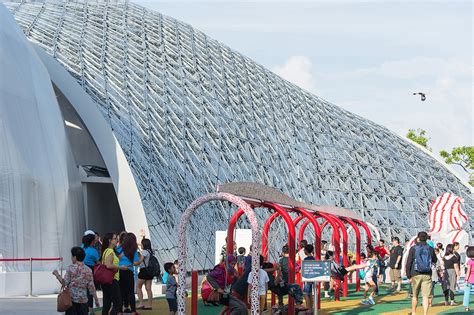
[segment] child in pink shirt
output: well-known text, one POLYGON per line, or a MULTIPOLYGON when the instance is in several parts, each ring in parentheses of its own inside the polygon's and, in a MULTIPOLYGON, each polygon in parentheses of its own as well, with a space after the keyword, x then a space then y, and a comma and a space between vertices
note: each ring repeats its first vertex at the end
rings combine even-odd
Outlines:
POLYGON ((466 251, 466 255, 470 259, 466 262, 467 268, 465 276, 465 280, 464 295, 463 304, 465 308, 465 311, 470 311, 469 305, 471 288, 474 288, 474 246, 469 246, 466 251))

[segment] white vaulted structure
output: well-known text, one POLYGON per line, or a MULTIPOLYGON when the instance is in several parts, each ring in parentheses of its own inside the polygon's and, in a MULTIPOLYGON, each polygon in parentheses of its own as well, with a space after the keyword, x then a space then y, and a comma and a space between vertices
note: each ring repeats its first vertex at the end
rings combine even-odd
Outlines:
MULTIPOLYGON (((297 200, 317 205, 336 206, 354 211, 380 230, 382 237, 386 239, 396 235, 407 240, 420 229, 428 229, 427 216, 431 201, 447 191, 464 199, 462 206, 470 218, 464 228, 470 232, 474 224, 471 190, 443 164, 426 151, 379 125, 344 110, 284 80, 267 69, 185 23, 126 1, 27 1, 3 3, 11 13, 9 29, 15 21, 24 34, 10 34, 25 47, 21 55, 7 49, 2 36, 1 59, 13 72, 7 76, 1 73, 0 127, 6 129, 11 135, 0 134, 1 146, 9 149, 0 153, 0 217, 12 220, 30 213, 35 216, 31 226, 38 222, 41 211, 56 218, 66 216, 61 222, 46 221, 44 227, 57 242, 61 238, 52 232, 64 223, 101 230, 123 227, 136 232, 143 228, 151 238, 161 262, 172 261, 177 257, 177 228, 181 213, 195 198, 215 190, 218 184, 233 182, 254 182, 274 187, 297 200), (27 206, 12 206, 13 200, 31 202, 44 196, 48 203, 35 209, 27 206), (40 194, 33 189, 44 179, 45 191, 40 194), (37 109, 46 96, 45 106, 55 115, 37 109), (14 68, 18 63, 24 71, 16 78, 14 68), (82 199, 77 197, 78 175, 82 188, 82 199), (15 139, 19 128, 28 137, 15 139), (14 190, 16 181, 29 187, 14 190), (54 131, 55 137, 41 134, 54 131), (22 80, 24 84, 13 84, 13 80, 22 80), (23 114, 28 121, 19 123, 23 114), (22 73, 34 73, 34 79, 22 73)), ((189 244, 191 261, 196 269, 210 268, 213 263, 214 231, 225 229, 231 214, 228 206, 210 205, 200 210, 192 220, 189 244)), ((0 232, 0 252, 4 255, 19 255, 15 250, 21 236, 3 228, 0 232)), ((20 221, 7 221, 8 228, 16 229, 20 221)), ((3 7, 1 26, 7 13, 3 7)))
POLYGON ((60 253, 68 251, 71 244, 79 237, 84 224, 81 183, 67 139, 63 120, 48 72, 23 34, 8 10, 0 3, 0 226, 0 253, 4 257, 59 257, 60 253))

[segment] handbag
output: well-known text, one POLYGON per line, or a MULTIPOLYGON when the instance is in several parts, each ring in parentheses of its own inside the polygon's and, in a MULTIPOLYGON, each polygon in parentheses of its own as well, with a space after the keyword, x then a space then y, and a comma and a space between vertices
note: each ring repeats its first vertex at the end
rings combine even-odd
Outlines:
POLYGON ((210 302, 219 303, 221 299, 221 295, 217 290, 213 290, 209 295, 207 299, 207 302, 210 302))
POLYGON ((106 265, 102 264, 98 264, 94 266, 94 274, 93 272, 94 281, 99 284, 104 284, 108 285, 112 283, 113 282, 116 271, 107 268, 106 265))
POLYGON ((60 312, 64 312, 68 310, 68 309, 72 307, 72 301, 71 296, 69 290, 66 286, 62 286, 58 295, 57 300, 57 311, 60 312))

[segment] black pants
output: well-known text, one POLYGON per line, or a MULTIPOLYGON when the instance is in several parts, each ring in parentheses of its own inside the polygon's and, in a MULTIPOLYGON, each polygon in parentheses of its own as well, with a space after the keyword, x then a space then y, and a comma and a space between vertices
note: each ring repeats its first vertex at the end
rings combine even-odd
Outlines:
POLYGON ((136 303, 134 289, 134 276, 133 271, 129 270, 120 270, 120 280, 119 282, 122 300, 122 305, 121 309, 122 311, 126 308, 130 308, 131 311, 134 312, 136 311, 136 303))
POLYGON ((114 279, 112 283, 108 285, 104 284, 102 285, 103 297, 103 302, 102 315, 116 315, 120 312, 121 302, 122 304, 120 289, 118 281, 114 279), (110 314, 109 312, 110 309, 110 314))
POLYGON ((87 303, 74 303, 73 301, 72 306, 72 307, 68 309, 65 313, 65 315, 88 315, 88 308, 87 303))

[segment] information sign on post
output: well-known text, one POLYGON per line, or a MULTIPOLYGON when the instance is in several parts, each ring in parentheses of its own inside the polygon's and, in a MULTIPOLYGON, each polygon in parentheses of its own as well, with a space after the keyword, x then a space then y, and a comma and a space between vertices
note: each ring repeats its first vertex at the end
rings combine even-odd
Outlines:
POLYGON ((331 273, 331 262, 326 261, 308 260, 303 260, 301 268, 302 280, 304 282, 315 282, 315 285, 313 286, 314 292, 314 314, 318 314, 317 303, 317 285, 319 285, 319 282, 329 282, 331 273))

